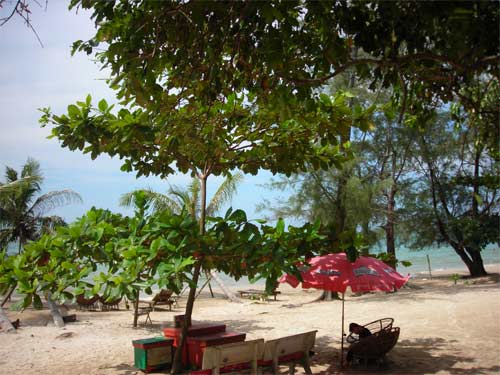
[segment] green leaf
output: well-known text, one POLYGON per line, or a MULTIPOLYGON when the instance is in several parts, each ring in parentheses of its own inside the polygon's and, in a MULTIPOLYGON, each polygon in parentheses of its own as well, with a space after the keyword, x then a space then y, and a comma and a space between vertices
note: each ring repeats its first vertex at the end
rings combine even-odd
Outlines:
POLYGON ((101 99, 98 104, 98 107, 101 112, 106 112, 107 108, 108 110, 108 105, 105 99, 101 99))
POLYGON ((43 304, 39 295, 38 294, 34 294, 33 297, 33 304, 34 308, 38 310, 42 310, 43 308, 43 304))
POLYGON ((61 264, 62 269, 67 270, 71 270, 75 267, 72 263, 65 261, 61 264))
POLYGON ((81 113, 79 108, 75 105, 69 105, 67 108, 69 117, 72 119, 77 119, 81 117, 81 113))
POLYGON ((280 218, 277 223, 276 226, 276 233, 278 237, 281 237, 283 234, 285 230, 285 223, 283 219, 281 218, 280 218))
POLYGON ((232 213, 228 219, 230 221, 234 221, 237 223, 241 223, 247 221, 247 217, 245 211, 241 210, 242 209, 238 209, 232 213))

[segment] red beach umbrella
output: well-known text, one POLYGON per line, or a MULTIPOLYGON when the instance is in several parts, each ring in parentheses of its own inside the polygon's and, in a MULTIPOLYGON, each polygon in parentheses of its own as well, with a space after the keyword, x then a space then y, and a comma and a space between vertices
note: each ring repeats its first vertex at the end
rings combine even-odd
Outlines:
MULTIPOLYGON (((345 253, 335 253, 310 258, 307 263, 299 267, 303 279, 302 284, 302 288, 312 288, 342 293, 342 321, 341 364, 343 366, 344 308, 344 293, 349 286, 353 292, 385 291, 388 292, 401 288, 408 280, 410 276, 405 277, 401 275, 392 268, 383 262, 375 258, 363 256, 358 257, 355 262, 351 263, 345 253)), ((279 279, 279 283, 287 283, 296 288, 301 282, 294 276, 286 274, 279 279)))

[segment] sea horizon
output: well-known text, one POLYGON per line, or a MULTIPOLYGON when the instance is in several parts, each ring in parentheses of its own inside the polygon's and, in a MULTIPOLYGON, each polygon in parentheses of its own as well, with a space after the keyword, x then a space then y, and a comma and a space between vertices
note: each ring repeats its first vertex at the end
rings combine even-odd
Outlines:
MULTIPOLYGON (((467 271, 467 267, 460 258, 450 246, 430 247, 419 250, 412 250, 403 246, 396 248, 396 256, 399 261, 408 261, 412 264, 406 267, 400 264, 396 268, 399 273, 405 276, 409 274, 413 277, 420 277, 429 275, 429 262, 431 272, 442 272, 460 270, 467 271)), ((265 283, 265 279, 258 280, 253 283, 246 277, 242 277, 237 281, 233 278, 225 274, 221 273, 219 275, 224 284, 230 287, 246 288, 251 287, 264 288, 265 283)), ((495 244, 491 244, 481 251, 484 266, 500 264, 500 248, 495 244)), ((11 253, 17 254, 17 246, 9 246, 11 253)), ((376 254, 384 251, 376 250, 371 253, 376 254)), ((202 286, 205 280, 200 280, 199 285, 202 286)), ((215 280, 210 283, 215 286, 215 280)))

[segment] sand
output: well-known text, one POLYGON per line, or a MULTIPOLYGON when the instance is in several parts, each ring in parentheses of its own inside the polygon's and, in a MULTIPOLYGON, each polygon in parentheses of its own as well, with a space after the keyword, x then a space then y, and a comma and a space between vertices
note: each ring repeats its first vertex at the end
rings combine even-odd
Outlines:
MULTIPOLYGON (((499 281, 500 265, 489 266, 490 276, 472 280, 462 279, 456 283, 446 274, 436 275, 432 280, 423 278, 412 279, 407 286, 396 293, 373 293, 357 296, 347 293, 345 304, 345 321, 363 323, 386 317, 394 317, 394 325, 401 328, 400 340, 387 357, 387 363, 382 369, 358 367, 340 370, 341 301, 311 302, 320 295, 321 291, 294 289, 285 285, 280 286, 281 293, 276 301, 263 302, 247 300, 242 304, 228 302, 216 293, 216 298, 212 298, 206 293, 202 293, 196 302, 193 315, 194 322, 225 323, 230 331, 247 332, 247 339, 260 338, 269 339, 312 330, 318 330, 312 369, 314 374, 360 373, 413 374, 500 374, 500 286, 499 281)), ((53 326, 47 310, 37 311, 27 310, 22 313, 7 311, 11 320, 21 318, 21 326, 15 334, 0 333, 0 375, 41 375, 47 374, 72 375, 130 375, 143 373, 133 367, 133 355, 132 340, 160 335, 163 327, 172 326, 173 316, 184 312, 186 297, 182 297, 173 311, 156 311, 151 313, 153 325, 144 325, 144 316, 140 317, 140 328, 132 328, 132 311, 91 312, 69 311, 77 314, 78 321, 60 329, 53 326)), ((303 369, 297 365, 297 373, 303 373, 303 369)), ((281 367, 282 373, 286 373, 287 367, 281 367)))

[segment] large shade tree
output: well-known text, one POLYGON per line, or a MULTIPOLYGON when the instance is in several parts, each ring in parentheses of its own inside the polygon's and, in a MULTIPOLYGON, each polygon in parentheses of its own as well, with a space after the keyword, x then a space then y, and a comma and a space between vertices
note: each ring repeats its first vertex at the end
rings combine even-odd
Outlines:
POLYGON ((498 242, 500 219, 499 205, 500 173, 499 159, 483 141, 476 128, 468 126, 467 122, 478 120, 474 116, 464 115, 463 122, 452 121, 448 113, 435 114, 431 112, 427 119, 425 132, 415 131, 415 153, 416 166, 415 171, 419 177, 419 181, 414 187, 411 194, 406 197, 405 210, 410 220, 405 221, 406 230, 410 233, 410 243, 417 248, 432 245, 446 244, 450 245, 467 267, 472 277, 487 275, 480 252, 489 244, 498 242))
MULTIPOLYGON (((91 153, 94 158, 103 152, 124 158, 123 170, 166 176, 176 170, 191 173, 200 180, 201 192, 200 234, 205 232, 206 184, 208 176, 225 174, 236 168, 253 175, 260 169, 287 174, 308 168, 326 168, 343 160, 339 138, 351 126, 367 127, 366 113, 351 111, 341 93, 332 98, 317 95, 314 90, 348 67, 357 66, 361 75, 373 75, 375 80, 398 81, 398 70, 422 80, 427 72, 439 79, 426 79, 431 95, 442 92, 441 78, 464 82, 472 74, 496 69, 496 50, 476 25, 478 16, 484 27, 490 23, 495 28, 498 12, 496 8, 481 4, 472 18, 452 20, 453 12, 459 6, 433 8, 416 5, 404 7, 400 4, 374 7, 353 3, 176 2, 82 1, 75 0, 70 4, 92 10, 98 31, 90 41, 75 43, 75 49, 97 54, 98 61, 111 70, 110 85, 117 89, 118 98, 128 107, 115 111, 104 101, 93 107, 90 99, 69 106, 67 115, 55 116, 47 109, 41 122, 54 124, 53 133, 65 147, 91 153), (372 59, 351 61, 350 49, 353 43, 370 53, 372 59), (407 26, 416 20, 424 20, 408 30, 407 26), (359 13, 353 25, 351 21, 354 11, 359 13), (464 50, 471 55, 456 56, 464 50), (453 64, 459 58, 462 65, 453 64)), ((186 309, 185 331, 191 315, 195 290, 191 288, 186 309)), ((201 265, 200 260, 194 265, 193 285, 196 284, 201 265)))
POLYGON ((478 100, 466 87, 485 74, 498 80, 499 44, 498 26, 500 10, 495 2, 457 1, 428 1, 424 2, 392 1, 355 2, 351 1, 302 2, 298 1, 275 2, 233 1, 211 2, 155 1, 133 2, 126 1, 72 0, 72 6, 91 9, 98 28, 97 34, 88 41, 76 43, 77 49, 91 53, 100 42, 111 42, 111 46, 99 56, 115 74, 115 84, 121 84, 123 97, 127 99, 133 90, 144 100, 152 100, 166 110, 165 103, 178 97, 171 94, 176 89, 182 92, 181 97, 187 100, 192 96, 205 100, 236 91, 250 90, 266 103, 286 109, 289 96, 308 99, 311 92, 352 67, 358 76, 386 86, 404 81, 422 83, 418 95, 423 101, 450 100, 457 96, 467 108, 477 107, 478 100), (169 74, 157 80, 165 66, 169 66, 169 74), (153 92, 147 88, 154 84, 159 84, 153 92), (354 48, 364 53, 353 54, 354 48))
MULTIPOLYGON (((153 174, 164 177, 175 171, 188 172, 199 179, 201 189, 200 234, 205 234, 206 202, 206 186, 209 175, 226 175, 235 169, 254 174, 263 169, 286 174, 305 169, 311 165, 315 168, 325 168, 344 159, 337 143, 338 128, 354 126, 365 126, 368 120, 364 111, 353 114, 346 104, 346 97, 342 92, 332 97, 319 95, 306 101, 299 100, 291 91, 283 92, 283 100, 286 106, 275 107, 257 99, 252 92, 234 91, 226 95, 200 96, 193 86, 194 80, 176 80, 174 67, 158 55, 163 62, 155 68, 143 70, 141 74, 112 69, 111 85, 118 85, 118 96, 127 106, 116 111, 102 99, 95 107, 89 95, 85 101, 70 105, 66 115, 53 115, 47 108, 41 122, 53 125, 53 136, 59 139, 64 147, 81 150, 95 157, 103 152, 124 159, 122 169, 128 171, 135 170, 139 176, 153 174), (134 81, 133 87, 124 83, 134 81)), ((198 279, 202 266, 214 267, 213 263, 205 263, 202 248, 194 264, 192 282, 186 306, 185 334, 191 318, 198 279)), ((117 35, 108 39, 107 52, 122 48, 122 36, 117 35)), ((141 41, 135 45, 136 51, 143 50, 151 36, 145 28, 141 41)), ((106 52, 100 55, 105 66, 116 59, 106 52)), ((179 370, 180 350, 176 355, 174 372, 179 370)), ((274 257, 269 262, 282 262, 282 258, 274 257)), ((111 15, 113 21, 122 15, 111 15)), ((121 26, 112 30, 120 33, 121 26)), ((123 60, 125 70, 128 63, 123 60)), ((225 262, 219 258, 216 262, 225 262)), ((147 6, 154 3, 143 3, 147 6)))

